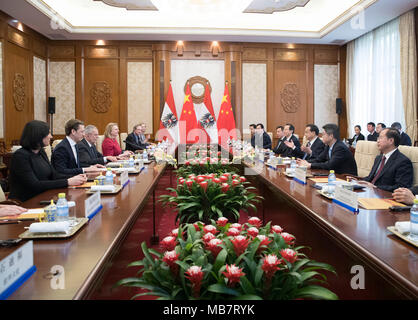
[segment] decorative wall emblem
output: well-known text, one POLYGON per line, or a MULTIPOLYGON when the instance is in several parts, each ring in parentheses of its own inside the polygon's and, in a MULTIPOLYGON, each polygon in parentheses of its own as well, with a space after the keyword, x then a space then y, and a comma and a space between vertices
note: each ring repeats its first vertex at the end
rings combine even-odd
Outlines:
POLYGON ((195 76, 187 80, 184 87, 184 91, 186 94, 187 82, 189 82, 190 87, 192 96, 192 100, 194 104, 199 104, 203 102, 204 101, 204 97, 206 84, 210 85, 209 86, 209 92, 211 93, 212 89, 209 81, 205 78, 199 76, 195 76))
POLYGON ((158 10, 153 4, 150 0, 93 0, 96 1, 101 1, 106 4, 110 6, 125 8, 128 10, 151 10, 158 11, 158 10))
POLYGON ((17 111, 23 111, 25 106, 25 80, 23 75, 19 73, 16 73, 14 78, 13 85, 13 98, 15 107, 17 111))
POLYGON ((275 12, 286 11, 294 9, 296 7, 303 7, 311 0, 279 0, 281 1, 273 0, 253 0, 250 4, 244 11, 244 13, 258 13, 271 14, 275 12))
POLYGON ((100 82, 95 82, 93 86, 90 91, 90 102, 91 106, 96 113, 105 113, 108 111, 112 104, 111 90, 110 86, 107 82, 103 81, 98 81, 100 82))
POLYGON ((283 108, 286 113, 296 113, 300 107, 301 106, 300 93, 298 88, 296 84, 294 83, 286 83, 280 95, 281 97, 281 104, 283 108))

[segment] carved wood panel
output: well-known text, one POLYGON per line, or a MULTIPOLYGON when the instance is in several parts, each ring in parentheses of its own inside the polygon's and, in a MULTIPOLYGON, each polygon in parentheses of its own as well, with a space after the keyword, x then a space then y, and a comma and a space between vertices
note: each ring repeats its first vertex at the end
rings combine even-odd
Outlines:
POLYGON ((105 81, 99 81, 94 83, 90 91, 90 105, 94 112, 99 113, 107 113, 110 108, 112 104, 112 91, 110 85, 105 81))
POLYGON ((128 47, 128 57, 131 58, 152 58, 152 48, 150 47, 142 47, 136 46, 138 47, 128 47))
POLYGON ((13 98, 15 109, 20 112, 24 110, 25 108, 26 95, 25 92, 26 91, 25 86, 25 79, 23 75, 19 73, 16 73, 14 77, 13 86, 13 98))
POLYGON ((50 46, 49 49, 49 54, 50 58, 70 58, 74 57, 75 53, 75 47, 73 46, 50 46))

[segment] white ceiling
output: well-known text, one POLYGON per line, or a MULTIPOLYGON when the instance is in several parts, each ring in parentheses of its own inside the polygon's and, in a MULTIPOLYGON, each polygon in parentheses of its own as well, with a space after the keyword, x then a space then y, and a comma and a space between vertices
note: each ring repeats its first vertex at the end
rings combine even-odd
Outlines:
POLYGON ((341 44, 354 39, 417 6, 418 0, 311 0, 304 5, 290 10, 267 14, 242 12, 252 4, 267 8, 277 6, 281 2, 297 2, 301 0, 137 0, 0 0, 0 9, 18 20, 51 39, 88 40, 172 40, 262 42, 315 43, 323 44, 336 43, 341 44), (131 10, 106 4, 103 2, 114 3, 142 4, 151 2, 159 10, 131 10))

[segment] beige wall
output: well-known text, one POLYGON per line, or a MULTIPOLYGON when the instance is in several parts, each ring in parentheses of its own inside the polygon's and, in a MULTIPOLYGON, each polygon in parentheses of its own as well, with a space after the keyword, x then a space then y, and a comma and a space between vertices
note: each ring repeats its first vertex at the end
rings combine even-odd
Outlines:
POLYGON ((152 98, 153 94, 152 87, 152 62, 128 62, 127 66, 128 74, 127 92, 128 98, 128 124, 127 131, 131 132, 134 125, 142 122, 147 125, 147 133, 153 133, 153 113, 152 98))
POLYGON ((66 62, 51 62, 49 68, 50 96, 56 98, 56 112, 53 118, 53 134, 65 134, 64 126, 68 120, 75 117, 75 63, 71 61, 70 62, 64 61, 66 62))
POLYGON ((34 56, 33 60, 34 88, 34 120, 40 120, 45 121, 47 120, 46 111, 46 64, 45 60, 39 58, 34 56))

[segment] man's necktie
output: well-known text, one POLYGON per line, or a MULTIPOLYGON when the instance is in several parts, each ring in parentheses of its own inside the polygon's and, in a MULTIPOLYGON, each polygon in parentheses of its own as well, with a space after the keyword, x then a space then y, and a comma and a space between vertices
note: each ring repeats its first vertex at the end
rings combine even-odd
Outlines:
POLYGON ((80 168, 79 160, 77 159, 79 159, 79 155, 78 148, 77 144, 74 145, 76 153, 76 159, 75 157, 76 163, 78 168, 80 168))
POLYGON ((378 170, 375 175, 371 183, 374 184, 381 173, 384 167, 386 158, 387 157, 383 156, 378 170))
POLYGON ((329 157, 329 161, 331 158, 332 152, 332 148, 329 148, 328 155, 329 157))
MULTIPOLYGON (((305 152, 303 159, 304 160, 307 158, 308 154, 309 153, 305 152)), ((307 144, 308 149, 309 148, 310 148, 311 145, 309 141, 307 144)))

